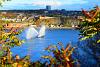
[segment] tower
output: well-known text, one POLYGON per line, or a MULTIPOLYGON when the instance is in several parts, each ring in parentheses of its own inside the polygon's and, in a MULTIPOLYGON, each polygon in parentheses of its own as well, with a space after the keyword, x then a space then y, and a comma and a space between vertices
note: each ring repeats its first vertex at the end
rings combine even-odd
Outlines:
POLYGON ((46 5, 46 10, 51 10, 51 6, 50 5, 46 5))

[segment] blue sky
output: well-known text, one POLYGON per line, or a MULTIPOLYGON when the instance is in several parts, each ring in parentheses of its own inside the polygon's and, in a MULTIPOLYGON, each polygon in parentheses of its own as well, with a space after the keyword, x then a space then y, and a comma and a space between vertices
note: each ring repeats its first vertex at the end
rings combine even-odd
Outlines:
POLYGON ((46 5, 51 5, 52 9, 59 9, 74 10, 81 10, 81 8, 86 9, 87 10, 92 8, 97 5, 100 6, 100 0, 12 0, 8 2, 5 2, 3 3, 3 7, 0 7, 0 10, 9 10, 20 9, 24 9, 22 10, 27 9, 42 9, 43 8, 44 9, 46 5))

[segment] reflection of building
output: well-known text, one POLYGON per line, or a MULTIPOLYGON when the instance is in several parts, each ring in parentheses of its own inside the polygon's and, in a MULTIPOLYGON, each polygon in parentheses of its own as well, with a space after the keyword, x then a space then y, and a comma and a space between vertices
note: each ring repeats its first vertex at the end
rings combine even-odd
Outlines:
POLYGON ((49 5, 47 5, 46 8, 46 10, 51 10, 51 6, 49 5))

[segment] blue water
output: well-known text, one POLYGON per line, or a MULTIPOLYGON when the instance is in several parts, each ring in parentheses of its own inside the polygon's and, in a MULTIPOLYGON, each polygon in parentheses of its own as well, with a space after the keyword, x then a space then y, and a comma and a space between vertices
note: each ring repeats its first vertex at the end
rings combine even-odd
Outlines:
MULTIPOLYGON (((13 54, 13 56, 17 54, 21 57, 23 57, 27 55, 30 55, 31 59, 30 57, 31 61, 35 61, 40 59, 41 56, 45 54, 45 53, 44 49, 50 45, 57 45, 58 42, 62 42, 64 45, 64 46, 68 45, 66 44, 70 42, 72 43, 72 46, 76 46, 78 40, 79 32, 78 30, 68 29, 47 29, 46 32, 46 34, 44 38, 34 38, 30 40, 26 40, 25 43, 23 43, 20 47, 18 46, 15 47, 11 49, 11 50, 13 54)), ((23 31, 20 36, 21 39, 25 39, 26 37, 26 35, 25 37, 26 33, 27 32, 23 31)))

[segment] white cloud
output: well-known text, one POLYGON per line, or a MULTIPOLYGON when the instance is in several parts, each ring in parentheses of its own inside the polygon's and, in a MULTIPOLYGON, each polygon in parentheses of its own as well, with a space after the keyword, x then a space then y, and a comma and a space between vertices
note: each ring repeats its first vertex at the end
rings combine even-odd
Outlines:
POLYGON ((84 4, 89 2, 86 0, 41 0, 43 1, 39 0, 37 1, 35 1, 31 4, 41 6, 45 5, 58 6, 63 5, 67 5, 80 4, 84 4))
POLYGON ((67 1, 63 3, 67 5, 79 4, 84 4, 89 2, 86 0, 65 0, 67 1))
POLYGON ((78 9, 82 8, 82 7, 87 9, 88 8, 92 7, 97 4, 98 5, 100 5, 100 2, 97 0, 10 0, 12 1, 8 1, 3 3, 3 7, 0 7, 0 9, 18 9, 16 8, 20 9, 18 8, 22 9, 26 8, 24 9, 36 9, 40 8, 38 9, 45 8, 45 5, 51 5, 52 7, 52 9, 57 9, 61 8, 62 10, 62 8, 71 9, 76 9, 76 11, 78 7, 78 9))
POLYGON ((58 7, 64 5, 69 5, 80 4, 84 4, 88 3, 88 0, 29 0, 31 1, 25 0, 20 0, 22 1, 18 0, 11 0, 13 1, 6 2, 2 5, 9 6, 13 6, 18 5, 16 6, 20 6, 24 5, 22 6, 26 5, 29 6, 27 5, 36 6, 41 6, 50 5, 56 7, 58 7))
POLYGON ((34 5, 39 5, 40 6, 47 5, 56 6, 60 6, 61 4, 61 2, 57 0, 41 0, 43 1, 39 0, 31 3, 34 5))

